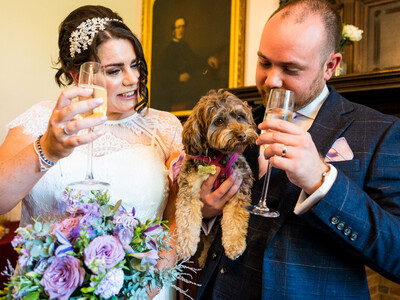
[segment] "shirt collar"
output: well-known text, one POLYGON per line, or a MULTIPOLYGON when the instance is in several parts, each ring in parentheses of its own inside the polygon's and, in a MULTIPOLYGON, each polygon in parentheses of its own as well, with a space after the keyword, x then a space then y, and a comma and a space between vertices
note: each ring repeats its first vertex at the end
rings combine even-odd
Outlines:
POLYGON ((328 96, 329 95, 329 91, 327 85, 325 85, 321 93, 310 103, 305 107, 299 110, 298 109, 298 113, 304 116, 313 120, 314 120, 320 109, 323 103, 328 96))

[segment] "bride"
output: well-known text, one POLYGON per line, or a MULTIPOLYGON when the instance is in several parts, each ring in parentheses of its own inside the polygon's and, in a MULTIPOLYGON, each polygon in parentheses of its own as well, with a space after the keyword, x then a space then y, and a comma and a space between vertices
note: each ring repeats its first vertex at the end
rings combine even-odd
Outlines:
MULTIPOLYGON (((182 127, 178 119, 169 113, 148 108, 147 67, 140 42, 117 14, 104 6, 83 6, 71 12, 61 24, 59 30, 59 68, 55 78, 59 86, 77 85, 80 65, 87 61, 98 61, 105 67, 108 97, 107 108, 107 117, 95 117, 77 120, 76 115, 101 105, 102 99, 72 102, 73 98, 89 96, 93 90, 77 87, 73 87, 63 91, 56 102, 47 101, 38 103, 8 124, 9 131, 4 142, 0 147, 0 215, 8 212, 22 200, 21 226, 32 222, 31 217, 40 217, 46 219, 62 218, 65 214, 65 205, 62 201, 64 188, 69 183, 83 179, 87 156, 87 144, 94 141, 94 172, 96 179, 110 183, 111 202, 115 203, 121 198, 127 211, 135 207, 136 215, 143 221, 149 218, 159 217, 168 220, 169 229, 174 230, 174 204, 176 189, 169 176, 169 166, 172 160, 178 156, 181 149, 181 137, 182 127), (87 133, 89 127, 95 127, 95 132, 87 133)), ((154 299, 174 299, 173 290, 164 288, 154 299)), ((169 253, 164 261, 159 261, 159 266, 173 263, 173 253, 169 253)), ((152 290, 150 298, 157 292, 152 290)))

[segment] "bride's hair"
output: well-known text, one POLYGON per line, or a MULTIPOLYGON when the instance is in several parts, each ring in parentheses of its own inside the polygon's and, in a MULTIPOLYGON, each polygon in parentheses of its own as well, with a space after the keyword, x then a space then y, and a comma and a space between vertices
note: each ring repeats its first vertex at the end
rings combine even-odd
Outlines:
POLYGON ((135 52, 138 61, 139 79, 139 91, 141 99, 134 109, 140 111, 147 106, 148 100, 147 77, 148 75, 147 64, 144 57, 142 46, 139 40, 125 24, 120 16, 107 7, 101 6, 87 5, 78 8, 71 12, 59 26, 59 38, 58 42, 59 50, 59 57, 55 65, 60 65, 57 69, 55 79, 58 85, 65 87, 73 83, 73 79, 70 73, 72 71, 79 72, 80 65, 90 60, 100 61, 97 55, 99 45, 110 39, 124 39, 130 41, 135 52), (74 45, 73 37, 77 34, 83 36, 83 41, 74 45), (101 21, 104 27, 100 26, 95 21, 101 21), (94 30, 94 36, 90 35, 94 30), (89 22, 92 18, 94 23, 89 22))

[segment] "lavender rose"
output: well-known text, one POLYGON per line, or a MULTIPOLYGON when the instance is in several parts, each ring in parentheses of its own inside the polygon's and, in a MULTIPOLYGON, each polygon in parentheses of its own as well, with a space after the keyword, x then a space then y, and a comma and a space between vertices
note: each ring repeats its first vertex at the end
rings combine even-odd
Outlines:
POLYGON ((114 268, 113 267, 125 258, 125 253, 122 245, 118 238, 114 236, 107 235, 103 236, 99 236, 92 240, 89 244, 84 251, 84 261, 88 268, 92 261, 96 259, 103 261, 108 269, 114 268))
POLYGON ((44 289, 51 299, 56 298, 60 300, 67 300, 71 295, 77 287, 82 285, 84 279, 85 273, 84 269, 81 266, 80 260, 70 255, 59 257, 54 257, 51 263, 46 270, 40 282, 44 289))

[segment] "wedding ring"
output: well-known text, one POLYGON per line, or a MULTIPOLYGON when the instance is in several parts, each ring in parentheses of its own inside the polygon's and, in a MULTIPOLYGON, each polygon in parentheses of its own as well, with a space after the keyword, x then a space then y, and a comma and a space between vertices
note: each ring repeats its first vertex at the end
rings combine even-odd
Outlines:
POLYGON ((288 150, 288 146, 287 145, 283 145, 285 146, 283 147, 281 157, 285 157, 288 150))
POLYGON ((63 126, 63 130, 66 135, 68 136, 73 135, 66 130, 66 126, 63 126))

